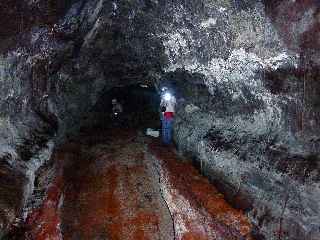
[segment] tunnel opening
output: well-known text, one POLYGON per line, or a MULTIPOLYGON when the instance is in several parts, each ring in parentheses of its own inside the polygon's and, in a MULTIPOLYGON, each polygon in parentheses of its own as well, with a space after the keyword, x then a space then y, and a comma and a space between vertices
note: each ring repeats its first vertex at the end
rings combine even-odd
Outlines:
POLYGON ((158 129, 160 127, 159 114, 159 110, 160 97, 155 87, 151 85, 143 84, 133 84, 131 85, 111 88, 103 92, 103 93, 97 102, 92 108, 82 123, 81 131, 92 130, 106 130, 114 128, 129 128, 141 130, 148 128, 158 129), (115 117, 113 110, 112 100, 116 100, 122 107, 123 112, 115 117))

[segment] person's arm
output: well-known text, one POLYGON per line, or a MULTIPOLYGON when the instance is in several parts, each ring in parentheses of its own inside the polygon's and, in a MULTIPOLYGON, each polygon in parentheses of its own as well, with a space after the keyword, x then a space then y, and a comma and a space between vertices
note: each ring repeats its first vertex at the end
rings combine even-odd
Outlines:
POLYGON ((166 109, 167 104, 165 100, 163 99, 161 99, 160 106, 160 112, 164 113, 166 109))
POLYGON ((161 107, 165 106, 165 104, 164 99, 161 99, 160 106, 161 107))
POLYGON ((117 106, 119 113, 122 113, 123 112, 123 108, 121 104, 119 104, 121 103, 117 104, 117 106))

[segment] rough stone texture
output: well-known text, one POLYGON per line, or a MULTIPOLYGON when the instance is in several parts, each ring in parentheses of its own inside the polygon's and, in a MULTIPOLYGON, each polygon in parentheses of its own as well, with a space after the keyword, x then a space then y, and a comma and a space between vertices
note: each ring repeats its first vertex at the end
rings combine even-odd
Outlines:
MULTIPOLYGON (((67 135, 77 131, 81 117, 85 115, 96 102, 103 90, 116 85, 127 84, 141 78, 156 67, 160 45, 147 38, 142 38, 139 31, 143 34, 148 30, 134 25, 145 22, 139 19, 133 23, 132 18, 133 11, 140 8, 139 4, 121 1, 117 2, 99 1, 23 1, 18 4, 10 0, 1 2, 2 23, 0 31, 1 37, 0 76, 1 85, 0 102, 1 116, 0 120, 1 128, 0 168, 3 179, 11 177, 15 179, 13 187, 16 192, 14 198, 3 194, 0 200, 2 207, 0 211, 0 236, 9 229, 16 216, 20 216, 22 209, 31 193, 34 179, 34 174, 41 165, 45 163, 49 158, 52 145, 62 141, 67 135), (47 155, 43 154, 36 158, 34 157, 42 151, 47 151, 47 155), (52 138, 54 141, 47 147, 52 138), (134 74, 138 72, 142 75, 134 74)), ((8 191, 6 184, 2 184, 0 188, 2 193, 8 191)))
MULTIPOLYGON (((240 207, 246 209, 252 220, 267 239, 319 239, 320 207, 318 203, 320 195, 319 186, 319 106, 315 96, 319 94, 319 83, 317 77, 318 65, 311 60, 310 49, 304 49, 292 40, 302 36, 290 31, 279 33, 277 28, 284 20, 270 18, 263 4, 238 1, 238 5, 225 5, 223 9, 209 4, 205 9, 211 12, 211 18, 198 22, 192 18, 192 24, 187 24, 185 17, 191 15, 185 7, 178 17, 182 22, 178 27, 170 29, 165 42, 166 50, 169 60, 167 79, 180 81, 175 84, 177 91, 182 97, 175 125, 175 139, 181 151, 190 154, 198 159, 201 170, 207 175, 229 195, 229 200, 240 207), (204 51, 199 51, 199 44, 205 42, 208 47, 208 42, 205 37, 214 33, 210 40, 227 35, 224 42, 223 37, 204 51), (193 34, 198 31, 202 33, 195 38, 193 34), (291 39, 290 45, 286 42, 291 39)), ((289 1, 278 7, 283 11, 290 5, 289 1)), ((309 30, 307 26, 301 29, 302 35, 309 30)), ((305 6, 314 10, 315 3, 305 6)), ((309 21, 307 14, 302 20, 309 21)), ((306 9, 295 9, 297 13, 306 9)), ((316 23, 312 16, 310 22, 316 23)))
MULTIPOLYGON (((317 0, 278 1, 228 0, 178 0, 174 1, 156 0, 126 0, 21 1, 5 0, 0 3, 1 22, 0 27, 0 160, 1 181, 12 182, 12 193, 1 195, 0 207, 0 237, 7 231, 21 211, 32 191, 36 170, 47 162, 55 145, 78 130, 80 121, 95 104, 102 94, 112 87, 127 85, 132 83, 171 80, 184 100, 180 102, 176 125, 176 141, 180 149, 191 153, 202 161, 203 171, 235 193, 252 200, 244 206, 249 209, 252 219, 268 239, 279 239, 279 233, 290 239, 310 239, 319 237, 319 132, 320 119, 319 88, 319 4, 317 0), (298 232, 284 232, 296 228, 298 232)), ((8 184, 0 182, 0 192, 8 193, 8 184)))

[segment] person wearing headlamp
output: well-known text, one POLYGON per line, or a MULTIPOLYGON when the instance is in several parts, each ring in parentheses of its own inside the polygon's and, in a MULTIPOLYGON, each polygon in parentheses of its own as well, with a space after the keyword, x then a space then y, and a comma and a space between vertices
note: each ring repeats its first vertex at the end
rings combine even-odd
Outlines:
POLYGON ((175 96, 171 93, 169 92, 168 88, 164 87, 162 90, 162 92, 160 106, 162 114, 162 139, 163 143, 167 145, 171 144, 172 140, 172 133, 174 116, 176 104, 176 100, 175 96))

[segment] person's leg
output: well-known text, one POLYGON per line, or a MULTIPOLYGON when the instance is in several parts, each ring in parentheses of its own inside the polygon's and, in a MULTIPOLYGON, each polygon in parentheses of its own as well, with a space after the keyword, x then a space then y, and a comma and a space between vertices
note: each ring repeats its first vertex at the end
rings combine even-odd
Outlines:
POLYGON ((167 144, 171 144, 172 142, 172 132, 173 124, 173 120, 172 118, 168 120, 167 129, 167 144))
POLYGON ((163 117, 162 122, 162 142, 165 143, 166 139, 166 121, 163 117))
POLYGON ((166 144, 170 144, 170 127, 171 119, 169 119, 165 118, 164 123, 164 130, 163 143, 166 144))
POLYGON ((169 119, 165 118, 163 122, 163 143, 165 144, 169 144, 171 143, 172 127, 172 121, 173 123, 172 119, 169 119))

